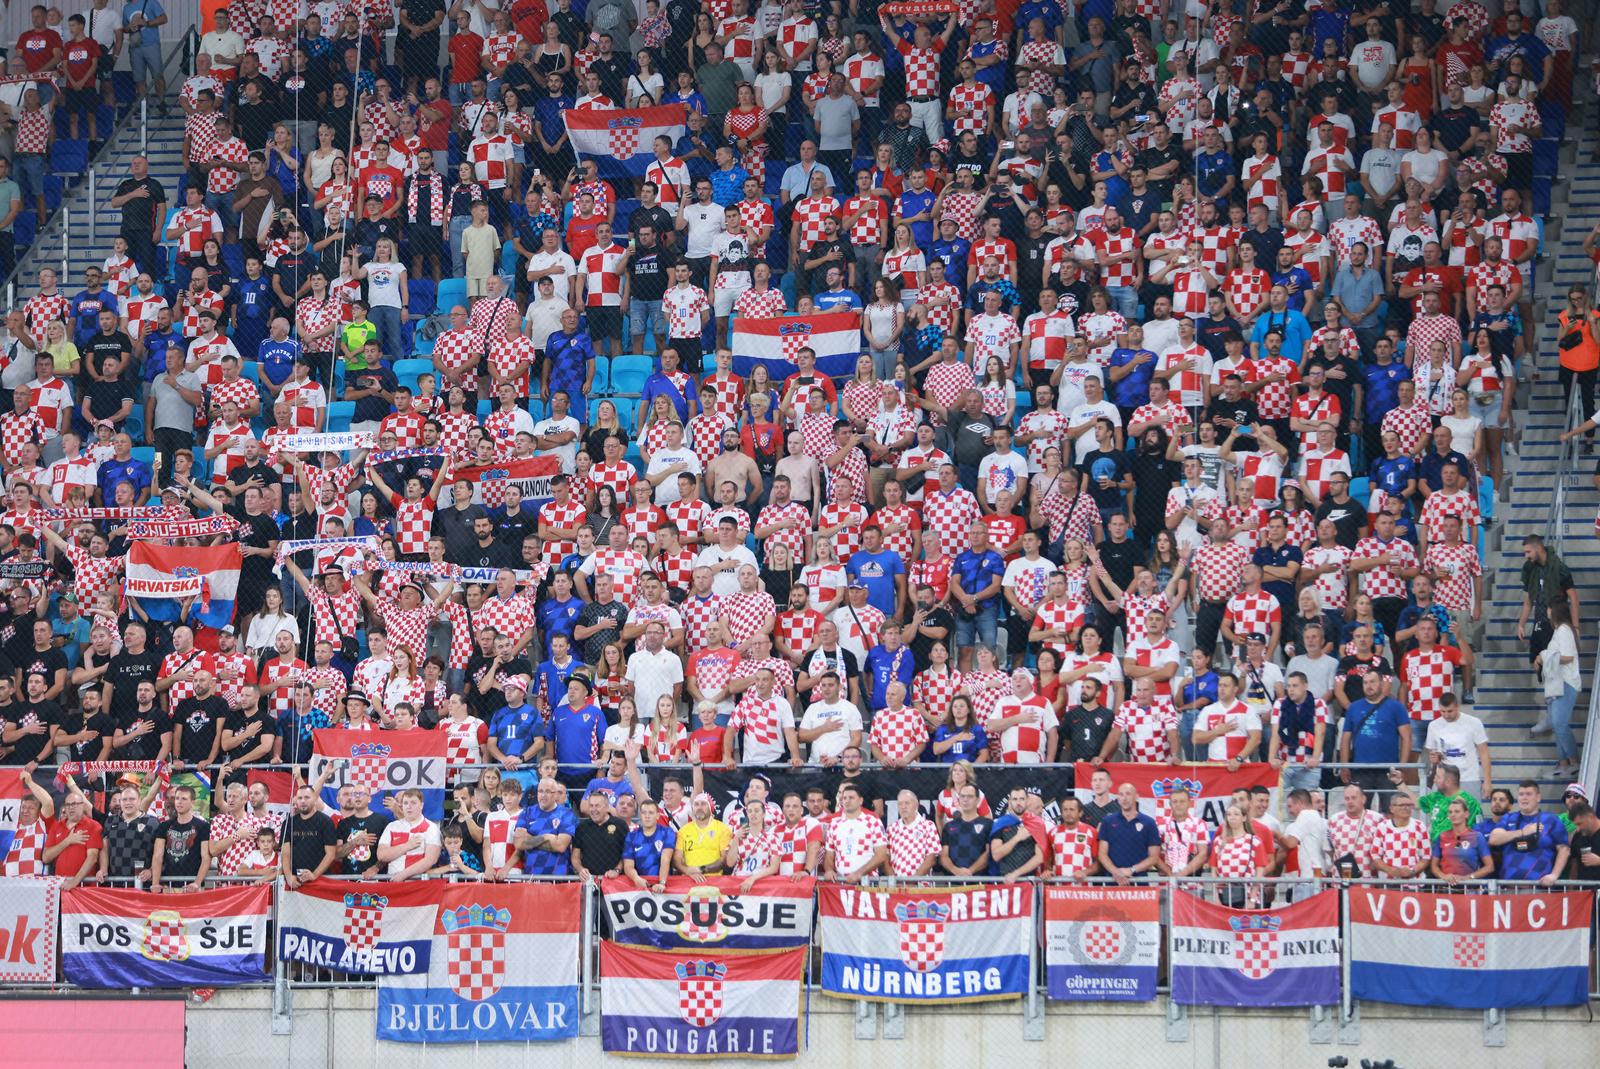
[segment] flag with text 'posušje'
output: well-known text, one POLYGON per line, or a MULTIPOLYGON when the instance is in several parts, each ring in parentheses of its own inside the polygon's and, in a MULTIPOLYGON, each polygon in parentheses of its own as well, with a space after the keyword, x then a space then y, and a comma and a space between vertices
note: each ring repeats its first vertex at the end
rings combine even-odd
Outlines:
POLYGON ((1340 939, 1337 891, 1328 890, 1283 908, 1264 910, 1236 910, 1212 903, 1178 889, 1173 894, 1171 965, 1172 999, 1179 1004, 1268 1007, 1336 1004, 1340 998, 1340 939))
POLYGON ((780 949, 809 944, 812 927, 814 879, 773 876, 755 881, 747 892, 739 877, 705 877, 699 883, 689 877, 670 877, 660 895, 623 877, 603 879, 604 904, 612 923, 612 937, 616 942, 670 948, 780 949))
POLYGON ((1589 928, 1594 915, 1594 892, 1444 895, 1354 886, 1349 892, 1351 991, 1355 998, 1410 1005, 1484 1009, 1585 1004, 1588 1000, 1589 928))
POLYGON ((61 960, 64 979, 85 988, 121 988, 222 987, 264 981, 268 975, 265 962, 271 901, 269 886, 254 885, 158 895, 134 890, 79 888, 63 893, 61 911, 61 960))
POLYGON ((561 113, 573 148, 580 160, 594 160, 601 175, 642 177, 651 162, 656 159, 653 148, 656 137, 666 136, 674 149, 687 130, 687 108, 682 102, 635 109, 568 109, 561 113))
POLYGON ((756 952, 701 950, 656 950, 625 946, 607 941, 601 944, 601 1048, 609 1053, 663 1057, 710 1058, 774 1058, 796 1056, 799 1047, 800 979, 809 949, 756 952))
POLYGON ((548 884, 518 883, 477 883, 448 885, 444 891, 433 930, 429 967, 425 973, 383 977, 379 982, 377 1038, 412 1043, 517 1042, 565 1039, 579 1034, 577 977, 582 886, 576 882, 548 884))
POLYGON ((1032 888, 1025 883, 945 888, 923 891, 885 890, 824 883, 818 887, 819 930, 822 947, 822 988, 826 994, 840 998, 911 1003, 969 1002, 1020 997, 1029 990, 1029 952, 1036 938, 1032 888))
POLYGON ((445 884, 435 882, 415 883, 356 883, 332 880, 318 880, 281 892, 279 918, 279 956, 286 961, 297 961, 345 973, 388 975, 425 973, 429 970, 433 931, 445 884))

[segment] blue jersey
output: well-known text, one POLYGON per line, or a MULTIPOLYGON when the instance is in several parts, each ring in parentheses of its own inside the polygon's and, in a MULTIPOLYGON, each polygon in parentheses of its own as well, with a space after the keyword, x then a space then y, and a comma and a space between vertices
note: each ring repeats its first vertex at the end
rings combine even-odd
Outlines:
POLYGON ((247 277, 238 281, 235 291, 235 306, 239 320, 255 320, 264 324, 272 312, 274 301, 266 278, 251 279, 247 277))
POLYGON ((597 792, 606 796, 613 807, 620 796, 636 794, 634 788, 629 780, 615 781, 605 777, 595 777, 589 781, 584 790, 584 797, 597 792))
POLYGON ((907 692, 906 699, 909 704, 911 684, 916 672, 915 657, 907 646, 903 645, 891 653, 880 645, 868 652, 863 672, 868 678, 871 694, 871 709, 883 709, 887 704, 887 686, 897 680, 905 686, 907 692))
POLYGON ((542 661, 535 671, 533 694, 543 694, 551 703, 552 707, 564 699, 566 693, 568 680, 583 664, 577 657, 571 657, 565 666, 558 666, 551 660, 542 661))
POLYGON ((284 382, 290 377, 294 363, 302 355, 299 342, 291 338, 280 342, 268 337, 259 344, 257 358, 262 376, 275 386, 284 382))
POLYGON ((490 721, 488 732, 502 755, 520 757, 529 751, 536 739, 540 736, 541 718, 532 705, 525 703, 517 707, 503 707, 493 715, 490 721))
POLYGON ((938 238, 931 243, 930 256, 943 261, 946 266, 946 281, 955 285, 959 290, 964 287, 971 243, 959 237, 948 241, 938 238))
POLYGON ((818 311, 829 311, 841 309, 858 309, 863 306, 859 296, 851 290, 845 289, 838 291, 822 291, 813 295, 814 304, 818 311))
POLYGON ((1380 488, 1393 497, 1404 492, 1409 482, 1417 478, 1417 467, 1413 458, 1403 455, 1395 458, 1379 457, 1373 461, 1369 469, 1370 480, 1373 487, 1380 488))
POLYGON ((606 721, 600 709, 591 703, 576 711, 564 702, 557 706, 545 729, 545 737, 553 743, 555 756, 562 765, 593 765, 598 759, 603 743, 606 721))
POLYGON ((565 634, 571 641, 576 621, 583 607, 583 602, 576 598, 569 598, 564 602, 550 597, 538 606, 538 619, 541 633, 547 637, 556 634, 565 634))
POLYGON ((1388 364, 1366 363, 1362 364, 1363 406, 1363 416, 1368 423, 1381 423, 1383 415, 1398 406, 1398 384, 1412 378, 1410 369, 1398 361, 1392 360, 1388 364))
POLYGON ((936 728, 933 737, 933 742, 942 742, 960 734, 971 733, 972 739, 957 742, 948 750, 934 759, 953 764, 958 761, 975 761, 988 747, 988 736, 982 726, 974 722, 964 728, 956 728, 944 723, 936 728))
POLYGON ((86 290, 71 300, 71 310, 75 343, 80 346, 99 330, 98 314, 104 309, 120 314, 120 307, 117 298, 110 290, 102 289, 92 295, 86 290))
POLYGON ((644 876, 660 876, 663 854, 674 847, 676 836, 663 824, 659 823, 651 833, 646 834, 641 827, 632 828, 623 842, 623 860, 633 860, 637 874, 644 876))
POLYGON ((1146 349, 1115 348, 1110 356, 1109 367, 1120 367, 1131 363, 1141 354, 1149 355, 1150 359, 1136 367, 1120 380, 1112 383, 1111 390, 1113 403, 1123 408, 1136 408, 1146 403, 1149 397, 1149 386, 1157 360, 1156 354, 1146 349))
POLYGON ((145 333, 143 340, 147 349, 143 367, 144 381, 149 384, 167 372, 168 352, 175 348, 181 354, 185 351, 186 342, 176 330, 163 331, 151 330, 145 333))
MULTIPOLYGON (((900 194, 899 207, 901 216, 906 218, 931 212, 936 196, 931 189, 925 189, 920 193, 907 188, 900 194)), ((927 247, 932 241, 933 225, 930 219, 909 223, 916 245, 920 248, 927 247)))
POLYGON ((574 411, 586 411, 583 387, 588 371, 596 356, 590 336, 582 330, 572 336, 557 330, 546 339, 545 354, 550 367, 550 389, 552 393, 558 390, 568 392, 574 411))
POLYGON ((530 849, 523 852, 522 871, 529 875, 570 875, 570 838, 576 831, 576 819, 571 809, 564 804, 547 811, 531 805, 522 809, 517 820, 517 828, 536 838, 545 835, 569 835, 568 849, 559 852, 546 849, 530 849))

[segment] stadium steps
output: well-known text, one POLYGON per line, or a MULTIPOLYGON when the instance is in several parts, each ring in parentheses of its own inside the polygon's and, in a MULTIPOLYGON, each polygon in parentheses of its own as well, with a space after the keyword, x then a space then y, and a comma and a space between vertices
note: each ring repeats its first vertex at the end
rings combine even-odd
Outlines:
MULTIPOLYGON (((1535 275, 1535 361, 1525 359, 1517 403, 1518 443, 1505 456, 1509 487, 1502 491, 1487 544, 1484 648, 1477 651, 1474 713, 1482 719, 1490 744, 1494 783, 1507 786, 1525 778, 1540 781, 1547 807, 1557 808, 1564 785, 1551 776, 1557 754, 1551 737, 1528 734, 1543 712, 1542 692, 1532 672, 1525 644, 1516 638, 1515 624, 1521 605, 1522 538, 1531 533, 1556 538, 1552 504, 1556 490, 1560 432, 1567 426, 1565 397, 1558 386, 1554 317, 1564 305, 1567 285, 1594 281, 1594 264, 1582 251, 1582 240, 1600 219, 1600 168, 1587 163, 1594 139, 1580 111, 1569 120, 1568 132, 1583 131, 1581 143, 1562 146, 1563 172, 1573 177, 1555 182, 1541 256, 1535 275), (1538 369, 1539 381, 1530 381, 1531 369, 1538 369)), ((1580 455, 1567 486, 1561 555, 1572 571, 1583 616, 1579 638, 1584 687, 1574 711, 1574 726, 1581 748, 1590 697, 1589 686, 1594 669, 1594 606, 1600 602, 1600 543, 1594 527, 1600 496, 1593 482, 1594 458, 1580 455)), ((1579 108, 1597 106, 1588 98, 1579 108)))

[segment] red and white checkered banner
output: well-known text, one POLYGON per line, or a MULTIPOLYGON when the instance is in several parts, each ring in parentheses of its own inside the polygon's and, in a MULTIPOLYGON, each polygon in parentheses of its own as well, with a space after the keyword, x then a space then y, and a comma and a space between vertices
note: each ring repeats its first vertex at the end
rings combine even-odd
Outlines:
POLYGON ((1171 947, 1172 1000, 1183 1005, 1272 1006, 1333 1005, 1340 1000, 1341 945, 1337 891, 1327 890, 1289 906, 1266 910, 1235 910, 1207 901, 1181 890, 1173 891, 1171 947))
POLYGON ((266 981, 267 926, 271 910, 271 887, 256 885, 157 895, 141 891, 80 888, 64 893, 61 911, 61 950, 63 978, 80 986, 92 988, 227 986, 266 981))
POLYGON ((0 983, 50 983, 56 981, 56 945, 62 880, 55 877, 20 877, 0 879, 0 983))
POLYGON ((553 884, 458 884, 445 888, 434 926, 429 968, 425 973, 381 978, 379 986, 377 1038, 412 1043, 520 1042, 571 1038, 578 1034, 577 969, 582 887, 576 881, 553 884))

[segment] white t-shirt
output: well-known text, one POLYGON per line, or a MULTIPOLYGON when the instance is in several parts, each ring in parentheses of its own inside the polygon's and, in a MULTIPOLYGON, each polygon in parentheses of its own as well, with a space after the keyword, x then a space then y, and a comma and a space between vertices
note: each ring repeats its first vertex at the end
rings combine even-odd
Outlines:
MULTIPOLYGON (((696 453, 686 446, 673 450, 664 447, 653 454, 646 471, 647 477, 657 474, 676 463, 685 463, 687 472, 699 476, 702 472, 702 466, 696 453)), ((654 488, 654 503, 660 507, 681 500, 677 476, 661 480, 654 488)))
POLYGON ((439 827, 424 817, 413 825, 399 819, 389 822, 380 838, 379 847, 407 844, 410 848, 407 853, 395 858, 388 863, 388 873, 393 876, 421 860, 428 846, 441 846, 439 827))
POLYGON ((678 656, 664 647, 653 655, 641 645, 629 657, 624 677, 634 684, 634 702, 642 721, 650 721, 655 713, 659 696, 672 694, 674 687, 684 681, 682 662, 678 656))
POLYGON ((1462 713, 1453 723, 1440 716, 1429 723, 1425 747, 1430 752, 1441 753, 1444 763, 1458 767, 1463 782, 1478 782, 1483 776, 1477 746, 1488 742, 1482 720, 1470 714, 1462 713))
POLYGON ((559 457, 563 472, 570 475, 575 471, 575 460, 578 442, 581 436, 581 424, 570 413, 565 417, 559 419, 552 417, 546 418, 535 425, 534 432, 536 436, 552 435, 564 432, 573 432, 574 438, 565 445, 549 449, 536 450, 536 455, 546 455, 559 457))
MULTIPOLYGON (((529 258, 528 273, 531 281, 533 272, 540 271, 553 267, 559 268, 558 272, 550 276, 555 280, 553 295, 565 300, 570 296, 572 280, 578 275, 575 261, 566 251, 559 249, 554 252, 537 251, 529 258)), ((536 344, 542 346, 544 341, 548 336, 548 332, 542 337, 535 337, 536 344)), ((554 329, 559 329, 559 320, 554 329)))
POLYGON ((395 262, 381 263, 374 261, 362 265, 367 274, 368 303, 372 308, 389 307, 398 309, 403 307, 400 291, 400 282, 406 273, 406 269, 402 264, 395 262))
POLYGON ((1297 840, 1298 875, 1304 878, 1313 876, 1318 870, 1326 874, 1330 869, 1330 846, 1326 819, 1308 804, 1280 833, 1297 840))
POLYGON ((689 258, 706 258, 712 254, 715 237, 724 231, 724 208, 714 202, 709 204, 692 203, 682 208, 682 214, 686 221, 686 238, 684 255, 689 258))
MULTIPOLYGON (((1092 404, 1087 402, 1073 410, 1069 416, 1069 431, 1084 425, 1096 422, 1103 417, 1110 420, 1117 428, 1122 426, 1121 414, 1114 403, 1104 397, 1100 403, 1092 404)), ((1082 464, 1089 454, 1097 448, 1096 433, 1092 429, 1075 439, 1073 464, 1082 464)))
POLYGON ((1013 451, 1004 455, 992 452, 983 457, 978 469, 978 481, 988 489, 987 500, 993 504, 1000 490, 1011 489, 1019 498, 1026 484, 1028 476, 1026 459, 1019 453, 1013 451))
MULTIPOLYGON (((727 560, 735 560, 760 568, 757 560, 748 547, 741 543, 726 551, 714 544, 703 548, 695 557, 695 567, 713 567, 727 560)), ((712 584, 712 592, 719 597, 727 597, 739 591, 739 584, 737 575, 738 569, 727 569, 715 573, 712 584)))
POLYGON ((850 743, 850 733, 863 730, 863 718, 853 703, 841 699, 832 703, 814 702, 809 706, 799 726, 802 731, 812 729, 831 723, 837 728, 820 736, 810 743, 810 760, 815 764, 825 757, 837 758, 850 743))

